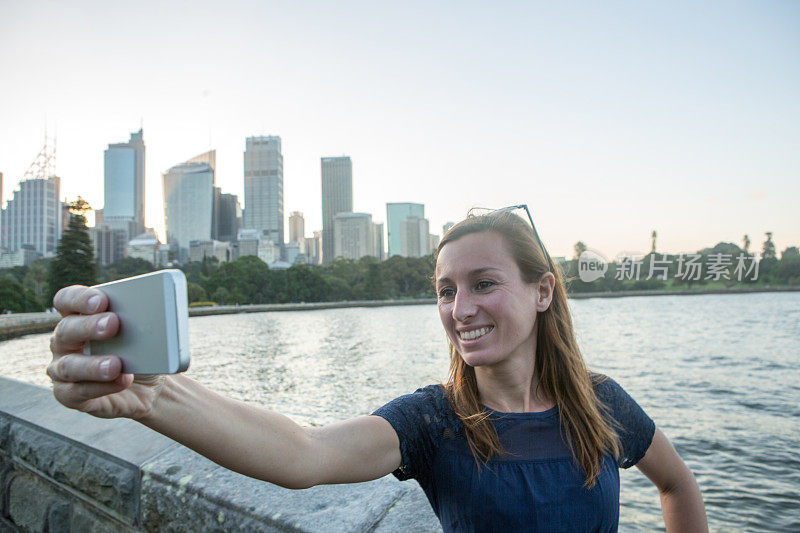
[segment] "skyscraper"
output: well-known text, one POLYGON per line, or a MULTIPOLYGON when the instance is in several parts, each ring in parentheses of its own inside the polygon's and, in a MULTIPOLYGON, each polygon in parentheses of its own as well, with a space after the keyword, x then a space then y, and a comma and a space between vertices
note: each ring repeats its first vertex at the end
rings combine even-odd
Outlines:
POLYGON ((214 172, 207 163, 183 163, 171 168, 162 175, 167 242, 179 263, 185 263, 189 257, 190 242, 194 240, 211 240, 213 228, 214 172))
POLYGON ((50 256, 55 254, 62 230, 62 211, 59 199, 60 191, 60 178, 54 176, 47 178, 37 178, 24 180, 19 183, 19 189, 15 191, 0 215, 0 246, 11 252, 16 251, 27 245, 43 256, 50 256))
POLYGON ((304 218, 301 212, 296 211, 290 213, 289 220, 289 242, 293 242, 302 243, 305 236, 304 218))
POLYGON ((244 228, 260 230, 264 238, 281 247, 284 242, 283 171, 283 157, 281 153, 281 140, 279 136, 247 137, 244 155, 244 191, 245 197, 244 228))
POLYGON ((374 251, 373 255, 380 260, 385 260, 384 232, 384 223, 373 223, 373 243, 374 251))
POLYGON ((325 265, 335 257, 334 218, 338 213, 347 212, 352 212, 353 204, 352 175, 352 163, 350 157, 345 156, 341 157, 321 157, 321 182, 323 227, 322 234, 322 260, 325 265))
POLYGON ((239 204, 237 195, 225 193, 222 193, 220 188, 214 186, 214 196, 213 227, 212 238, 219 241, 228 242, 235 241, 239 227, 239 223, 241 216, 241 209, 239 204))
POLYGON ((128 235, 128 239, 135 237, 144 231, 145 194, 145 148, 142 128, 138 132, 132 133, 128 143, 109 144, 104 153, 104 195, 103 222, 113 229, 124 229, 128 235))
POLYGON ((374 255, 374 231, 371 214, 365 213, 340 212, 334 218, 334 257, 356 260, 368 255, 374 255))
POLYGON ((421 226, 424 219, 425 242, 424 249, 427 250, 428 244, 428 227, 427 222, 424 218, 424 205, 415 203, 387 203, 388 254, 389 258, 396 255, 413 257, 427 254, 427 252, 420 254, 421 226), (406 219, 413 218, 410 225, 406 219))

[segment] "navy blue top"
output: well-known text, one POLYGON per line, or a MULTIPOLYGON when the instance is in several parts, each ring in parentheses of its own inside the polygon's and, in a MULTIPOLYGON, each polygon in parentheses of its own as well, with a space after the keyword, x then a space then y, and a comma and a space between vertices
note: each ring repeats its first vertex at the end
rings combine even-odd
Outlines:
POLYGON ((652 440, 656 426, 634 400, 612 379, 595 384, 595 393, 606 406, 617 424, 613 425, 619 436, 622 450, 620 459, 607 456, 594 487, 583 489, 584 473, 575 461, 560 427, 557 407, 539 413, 501 413, 486 407, 503 447, 510 455, 495 456, 486 467, 478 467, 468 445, 463 426, 449 404, 442 385, 431 385, 395 399, 372 413, 388 420, 399 437, 402 465, 394 474, 400 480, 415 479, 420 483, 445 532, 483 531, 617 531, 619 515, 619 468, 630 468, 643 457, 652 440))

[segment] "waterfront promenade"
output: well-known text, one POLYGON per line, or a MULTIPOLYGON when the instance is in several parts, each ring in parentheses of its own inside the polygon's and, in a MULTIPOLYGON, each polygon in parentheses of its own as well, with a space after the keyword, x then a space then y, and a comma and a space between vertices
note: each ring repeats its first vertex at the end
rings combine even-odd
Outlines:
POLYGON ((49 531, 237 531, 294 532, 341 531, 386 533, 399 530, 429 532, 442 530, 417 482, 398 482, 390 475, 368 483, 319 486, 302 490, 290 490, 228 471, 172 440, 130 420, 103 420, 60 406, 49 389, 0 377, 0 530, 49 531))
MULTIPOLYGON (((189 316, 202 316, 279 311, 302 311, 341 308, 366 307, 379 307, 436 304, 436 298, 424 298, 422 299, 350 301, 304 303, 233 305, 194 307, 189 309, 189 316)), ((653 290, 573 293, 568 296, 572 299, 603 298, 690 295, 755 293, 768 292, 800 292, 800 286, 780 286, 778 287, 763 287, 720 289, 653 290)), ((0 341, 30 334, 52 331, 61 316, 57 313, 43 313, 23 313, 0 315, 0 341)))

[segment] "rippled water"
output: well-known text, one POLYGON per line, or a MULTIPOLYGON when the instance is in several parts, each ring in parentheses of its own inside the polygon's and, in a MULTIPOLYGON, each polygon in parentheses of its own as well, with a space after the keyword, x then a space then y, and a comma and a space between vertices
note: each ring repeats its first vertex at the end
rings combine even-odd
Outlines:
MULTIPOLYGON (((796 369, 800 355, 800 293, 640 297, 572 301, 573 316, 583 352, 592 369, 612 376, 636 399, 672 441, 697 478, 704 496, 711 530, 800 531, 800 372, 796 369)), ((434 306, 405 307, 287 312, 200 317, 190 319, 192 365, 188 375, 225 394, 279 411, 304 424, 321 424, 369 412, 394 397, 447 378, 445 338, 434 306)), ((622 530, 664 529, 656 489, 635 467, 622 473, 620 524, 622 530)), ((35 335, 0 343, 0 374, 44 386, 49 335, 35 335)))

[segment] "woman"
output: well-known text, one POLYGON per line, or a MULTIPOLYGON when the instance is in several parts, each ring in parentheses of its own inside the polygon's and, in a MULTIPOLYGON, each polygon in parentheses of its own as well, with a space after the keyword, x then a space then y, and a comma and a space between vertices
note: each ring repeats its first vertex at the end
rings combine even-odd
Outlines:
POLYGON ((576 344, 561 277, 530 227, 513 213, 495 213, 463 220, 445 235, 437 250, 435 281, 440 317, 450 342, 451 374, 446 386, 430 386, 390 402, 372 414, 319 428, 303 428, 282 415, 225 398, 182 375, 135 377, 120 373, 120 360, 113 356, 80 356, 84 341, 113 337, 119 325, 115 315, 104 312, 108 301, 97 289, 70 287, 58 292, 53 303, 64 316, 51 342, 53 361, 48 367, 56 398, 65 405, 102 417, 130 417, 182 443, 227 468, 289 488, 307 488, 318 484, 368 481, 393 472, 399 479, 418 478, 445 531, 527 530, 615 530, 618 524, 619 468, 635 464, 658 486, 665 523, 669 531, 703 531, 707 529, 702 497, 693 476, 668 441, 632 399, 612 380, 588 373, 576 344))

